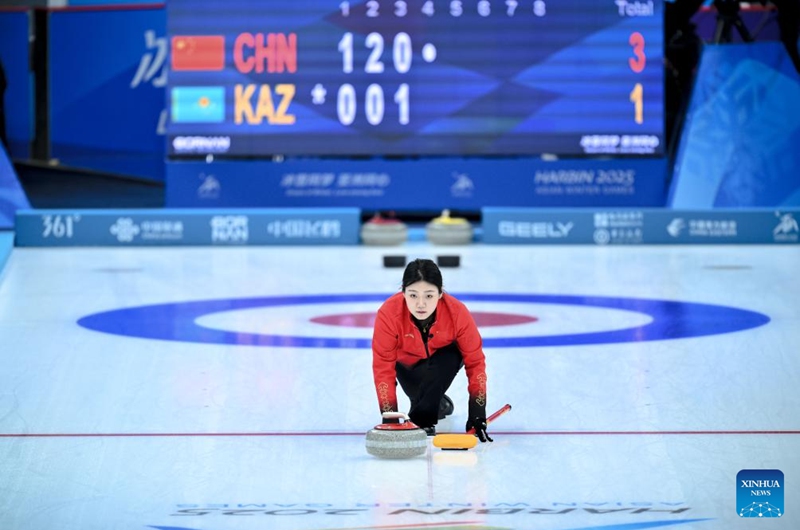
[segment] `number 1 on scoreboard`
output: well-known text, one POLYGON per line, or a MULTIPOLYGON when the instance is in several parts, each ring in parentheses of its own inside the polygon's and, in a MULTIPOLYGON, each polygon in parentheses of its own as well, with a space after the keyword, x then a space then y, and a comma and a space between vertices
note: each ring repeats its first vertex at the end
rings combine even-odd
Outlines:
POLYGON ((641 83, 636 83, 633 90, 631 91, 629 99, 634 105, 635 115, 634 113, 635 123, 640 125, 644 122, 643 113, 643 87, 641 83))

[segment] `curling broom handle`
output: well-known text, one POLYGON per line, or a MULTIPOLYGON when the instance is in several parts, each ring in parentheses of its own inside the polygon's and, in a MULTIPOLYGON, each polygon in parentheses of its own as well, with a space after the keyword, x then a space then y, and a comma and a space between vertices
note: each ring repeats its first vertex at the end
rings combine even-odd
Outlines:
MULTIPOLYGON (((491 423, 499 417, 512 409, 511 404, 507 404, 492 414, 487 418, 487 425, 491 423)), ((469 434, 475 434, 475 429, 473 428, 466 432, 469 434)))

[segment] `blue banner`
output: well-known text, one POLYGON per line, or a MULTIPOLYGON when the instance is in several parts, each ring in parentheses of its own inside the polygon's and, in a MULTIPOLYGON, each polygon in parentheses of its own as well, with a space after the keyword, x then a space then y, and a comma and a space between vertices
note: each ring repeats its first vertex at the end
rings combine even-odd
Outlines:
POLYGON ((10 229, 14 227, 15 212, 19 209, 30 208, 28 200, 18 180, 13 167, 2 146, 0 144, 0 230, 5 229, 10 229))
POLYGON ((163 4, 163 2, 137 2, 130 0, 67 0, 68 5, 72 7, 79 6, 101 6, 116 5, 155 4, 163 4))
POLYGON ((676 208, 773 207, 800 206, 800 81, 800 77, 781 43, 752 43, 741 45, 705 46, 682 136, 670 194, 670 204, 676 208))
MULTIPOLYGON (((33 138, 33 89, 32 78, 29 67, 30 63, 29 42, 30 14, 26 10, 17 12, 0 12, 0 61, 5 74, 7 86, 4 96, 5 131, 9 142, 10 154, 11 158, 30 159, 31 142, 33 138)), ((0 112, 0 119, 3 119, 3 112, 0 112)))
POLYGON ((233 245, 351 245, 359 243, 360 211, 356 209, 312 209, 238 210, 234 211, 208 210, 81 210, 26 210, 17 212, 16 246, 144 246, 233 245))
MULTIPOLYGON (((437 211, 446 208, 477 211, 484 206, 598 207, 662 207, 665 200, 666 161, 662 159, 620 159, 598 160, 576 159, 548 161, 537 158, 448 158, 390 160, 386 159, 351 160, 292 159, 281 162, 257 161, 168 162, 166 178, 166 204, 171 207, 355 207, 366 209, 423 210, 437 211)), ((215 140, 207 137, 179 137, 184 148, 215 140)))
POLYGON ((484 208, 482 212, 484 242, 499 244, 594 244, 601 245, 672 244, 797 244, 800 240, 800 209, 766 209, 688 210, 647 209, 603 210, 484 208))
POLYGON ((50 20, 50 80, 52 156, 66 165, 160 181, 164 179, 165 88, 168 71, 167 65, 168 51, 165 9, 155 8, 88 11, 53 11, 50 20))

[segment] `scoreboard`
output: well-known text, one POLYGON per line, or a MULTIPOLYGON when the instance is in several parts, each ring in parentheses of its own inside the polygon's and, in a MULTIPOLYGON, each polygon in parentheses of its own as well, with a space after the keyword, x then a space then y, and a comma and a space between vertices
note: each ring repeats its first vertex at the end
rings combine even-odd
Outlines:
POLYGON ((171 0, 166 3, 170 50, 168 152, 173 158, 213 155, 228 157, 315 156, 470 156, 479 155, 652 156, 664 153, 663 50, 663 0, 193 0, 171 0))

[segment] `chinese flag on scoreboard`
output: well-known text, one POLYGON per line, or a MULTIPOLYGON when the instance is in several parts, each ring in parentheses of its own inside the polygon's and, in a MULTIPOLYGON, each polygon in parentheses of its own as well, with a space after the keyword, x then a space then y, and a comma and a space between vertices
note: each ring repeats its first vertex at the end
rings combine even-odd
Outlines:
POLYGON ((224 36, 173 36, 171 42, 171 57, 172 71, 217 71, 223 69, 225 60, 224 49, 225 45, 224 36))

